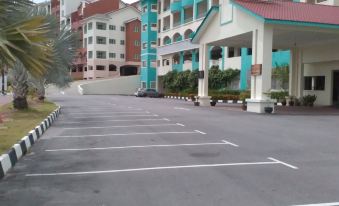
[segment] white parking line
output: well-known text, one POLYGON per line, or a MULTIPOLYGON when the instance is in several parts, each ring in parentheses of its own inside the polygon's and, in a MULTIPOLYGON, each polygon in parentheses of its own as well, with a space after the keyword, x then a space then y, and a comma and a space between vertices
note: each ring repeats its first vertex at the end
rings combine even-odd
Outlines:
POLYGON ((175 110, 179 110, 190 111, 190 109, 179 107, 174 107, 175 110))
POLYGON ((339 206, 339 202, 334 202, 330 203, 324 203, 312 204, 298 205, 291 205, 294 206, 339 206))
POLYGON ((281 161, 271 157, 268 158, 268 159, 276 162, 291 168, 296 170, 299 168, 297 167, 292 165, 281 161))
POLYGON ((73 124, 86 123, 90 123, 99 122, 97 123, 104 122, 125 122, 142 121, 169 121, 168 119, 164 118, 160 119, 127 119, 123 120, 119 119, 110 120, 94 121, 84 121, 72 122, 68 122, 64 121, 61 123, 68 124, 73 124))
MULTIPOLYGON (((193 131, 188 131, 184 132, 154 132, 136 133, 115 133, 109 134, 91 135, 67 135, 55 136, 51 138, 65 138, 82 137, 96 137, 113 136, 125 136, 142 135, 149 135, 166 134, 196 134, 199 132, 193 131)), ((51 139, 50 137, 49 139, 51 139)))
POLYGON ((71 130, 82 129, 80 130, 87 129, 97 129, 114 128, 121 128, 138 127, 153 127, 170 126, 177 126, 177 124, 151 124, 149 125, 119 125, 113 126, 93 127, 80 127, 66 128, 62 128, 62 129, 67 130, 71 130))
POLYGON ((82 114, 87 116, 84 117, 88 117, 89 114, 92 115, 110 114, 148 114, 151 112, 147 111, 139 111, 135 112, 107 112, 91 113, 82 112, 84 113, 75 113, 77 115, 71 115, 74 114, 74 113, 65 113, 68 115, 76 116, 80 116, 82 114))
POLYGON ((239 145, 235 144, 225 140, 222 140, 223 142, 230 145, 235 147, 239 147, 239 145))
POLYGON ((183 147, 198 146, 202 146, 221 145, 229 145, 227 144, 222 142, 220 143, 214 142, 216 143, 204 143, 186 144, 176 144, 158 145, 147 145, 129 146, 111 147, 93 148, 85 148, 75 149, 77 148, 71 149, 54 149, 44 150, 47 152, 52 152, 69 151, 82 151, 101 150, 108 150, 125 149, 129 149, 148 148, 167 147, 183 147))
POLYGON ((183 124, 177 123, 175 124, 183 127, 185 127, 185 125, 183 124))
POLYGON ((205 135, 207 134, 198 130, 194 130, 194 131, 204 135, 205 135))
MULTIPOLYGON (((113 108, 106 108, 106 109, 105 111, 103 107, 102 109, 104 110, 90 109, 84 109, 84 111, 72 112, 67 112, 67 109, 64 109, 65 112, 66 110, 66 114, 85 114, 102 113, 112 113, 110 112, 119 113, 123 113, 135 111, 144 111, 141 109, 130 109, 126 111, 121 111, 117 112, 113 111, 110 111, 108 110, 113 108)), ((74 111, 73 109, 72 111, 74 111)))
POLYGON ((113 170, 93 171, 72 172, 54 173, 47 173, 27 174, 24 176, 29 177, 50 176, 56 176, 75 175, 81 175, 100 174, 121 173, 131 172, 146 171, 156 171, 163 170, 180 169, 201 168, 211 168, 218 167, 237 166, 241 166, 262 165, 268 165, 281 164, 275 161, 271 161, 269 162, 253 162, 231 163, 213 164, 191 165, 167 166, 157 167, 140 168, 126 169, 113 170))
MULTIPOLYGON (((160 115, 154 114, 147 114, 141 115, 143 114, 140 114, 136 115, 119 115, 118 117, 156 117, 160 115)), ((116 117, 118 116, 94 116, 90 117, 86 116, 87 117, 65 117, 68 118, 79 119, 94 118, 105 118, 116 117)))

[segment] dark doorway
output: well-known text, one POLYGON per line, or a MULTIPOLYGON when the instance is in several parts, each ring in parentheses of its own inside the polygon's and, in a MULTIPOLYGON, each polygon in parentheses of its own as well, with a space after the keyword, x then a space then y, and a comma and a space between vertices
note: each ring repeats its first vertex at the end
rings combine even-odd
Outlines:
POLYGON ((333 76, 333 104, 338 105, 339 103, 339 71, 334 71, 333 76))
POLYGON ((136 66, 124 65, 126 66, 121 66, 120 69, 120 76, 126 76, 137 75, 138 71, 138 68, 136 66))

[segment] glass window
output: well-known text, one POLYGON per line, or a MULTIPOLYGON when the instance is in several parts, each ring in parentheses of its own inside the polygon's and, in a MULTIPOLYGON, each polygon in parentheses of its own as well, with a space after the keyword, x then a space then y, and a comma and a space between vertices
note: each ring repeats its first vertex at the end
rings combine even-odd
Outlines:
POLYGON ((123 26, 121 26, 120 29, 123 33, 125 31, 125 27, 123 26))
POLYGON ((134 46, 140 46, 140 41, 139 40, 135 40, 134 42, 134 46))
POLYGON ((88 22, 88 30, 92 30, 93 25, 91 21, 89 24, 88 22))
POLYGON ((315 82, 314 89, 314 90, 318 90, 322 91, 325 90, 325 76, 315 76, 314 79, 315 77, 314 84, 315 82))
POLYGON ((117 71, 117 67, 115 65, 111 64, 109 66, 109 71, 117 71))
POLYGON ((88 58, 91 59, 93 58, 93 52, 92 51, 88 51, 88 58))
POLYGON ((102 70, 100 71, 105 70, 105 66, 101 65, 97 65, 96 68, 96 70, 102 70))
POLYGON ((124 40, 120 40, 120 45, 124 45, 125 43, 125 41, 124 40))
POLYGON ((116 40, 114 39, 109 39, 109 44, 116 44, 116 40))
POLYGON ((96 57, 99 59, 106 59, 106 52, 104 51, 97 51, 96 53, 96 57))
POLYGON ((109 29, 112 30, 116 30, 116 26, 114 25, 109 25, 109 29))
POLYGON ((312 90, 312 77, 308 76, 305 76, 304 79, 304 90, 312 90))
POLYGON ((97 44, 106 44, 106 37, 97 36, 96 38, 97 44))
POLYGON ((106 30, 106 23, 98 22, 96 24, 96 28, 99 30, 106 30))
POLYGON ((114 53, 109 53, 109 58, 116 58, 116 54, 114 53))
POLYGON ((93 37, 88 37, 88 44, 92 44, 93 42, 93 37))
POLYGON ((139 32, 139 27, 137 26, 134 27, 134 31, 135 33, 139 32))
POLYGON ((125 58, 125 55, 124 54, 120 54, 120 58, 123 59, 125 58))
POLYGON ((85 25, 84 28, 84 34, 87 34, 87 25, 85 25))

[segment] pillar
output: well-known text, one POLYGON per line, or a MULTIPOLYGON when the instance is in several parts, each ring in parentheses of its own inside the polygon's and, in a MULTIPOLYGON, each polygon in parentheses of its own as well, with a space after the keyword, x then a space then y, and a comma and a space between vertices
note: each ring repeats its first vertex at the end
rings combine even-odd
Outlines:
POLYGON ((271 87, 272 63, 272 57, 273 35, 273 28, 269 26, 264 25, 264 26, 253 31, 252 38, 252 65, 258 64, 262 64, 262 68, 261 75, 251 76, 251 98, 247 102, 247 111, 251 112, 260 113, 264 113, 264 107, 274 107, 274 101, 269 98, 270 97, 265 94, 270 91, 271 87))
POLYGON ((204 78, 198 80, 198 94, 199 98, 200 106, 209 106, 210 104, 210 98, 208 95, 208 74, 209 68, 208 70, 209 51, 209 47, 205 44, 201 44, 199 48, 199 71, 204 71, 204 78))
POLYGON ((293 96, 295 96, 299 98, 303 96, 304 78, 304 65, 302 62, 302 51, 298 48, 295 48, 291 49, 291 60, 290 65, 291 67, 289 73, 289 94, 293 96))

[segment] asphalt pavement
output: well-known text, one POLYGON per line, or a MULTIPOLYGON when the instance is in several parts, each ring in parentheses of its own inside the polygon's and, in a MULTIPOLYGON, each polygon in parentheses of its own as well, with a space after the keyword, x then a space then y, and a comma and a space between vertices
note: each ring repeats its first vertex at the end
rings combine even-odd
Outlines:
POLYGON ((307 205, 325 203, 320 205, 339 205, 339 129, 338 125, 339 116, 261 115, 229 110, 221 107, 194 107, 192 102, 166 99, 140 98, 124 96, 79 96, 72 90, 59 91, 55 90, 49 93, 49 98, 62 106, 62 114, 56 122, 34 146, 30 153, 18 162, 14 169, 0 182, 0 206, 42 205, 46 206, 63 205, 116 206, 276 206, 307 205))

